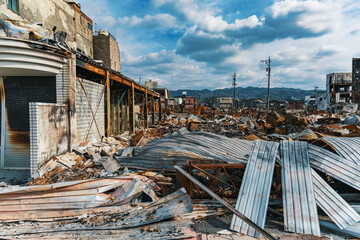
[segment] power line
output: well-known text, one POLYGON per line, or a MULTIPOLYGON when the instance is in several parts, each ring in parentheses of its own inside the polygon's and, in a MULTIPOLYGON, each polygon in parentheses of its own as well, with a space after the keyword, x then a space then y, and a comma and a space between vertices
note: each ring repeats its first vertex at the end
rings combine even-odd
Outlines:
POLYGON ((256 88, 260 86, 262 82, 267 78, 265 76, 259 83, 256 88))

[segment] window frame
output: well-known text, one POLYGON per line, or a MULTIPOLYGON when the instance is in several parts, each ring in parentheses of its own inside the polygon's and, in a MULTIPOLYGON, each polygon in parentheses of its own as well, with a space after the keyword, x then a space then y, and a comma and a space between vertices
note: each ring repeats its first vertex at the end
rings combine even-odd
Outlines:
POLYGON ((19 0, 8 0, 8 4, 7 5, 8 9, 17 13, 19 13, 19 0))
POLYGON ((92 24, 88 22, 88 30, 93 31, 93 25, 92 24))

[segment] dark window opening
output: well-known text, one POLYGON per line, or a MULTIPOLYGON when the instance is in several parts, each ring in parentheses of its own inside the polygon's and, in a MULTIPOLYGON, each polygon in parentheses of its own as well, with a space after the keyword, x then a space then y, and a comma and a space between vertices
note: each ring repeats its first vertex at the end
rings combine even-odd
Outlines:
POLYGON ((93 31, 93 27, 89 22, 88 24, 88 29, 91 31, 93 31))
POLYGON ((16 12, 18 12, 18 0, 8 0, 8 8, 16 12))

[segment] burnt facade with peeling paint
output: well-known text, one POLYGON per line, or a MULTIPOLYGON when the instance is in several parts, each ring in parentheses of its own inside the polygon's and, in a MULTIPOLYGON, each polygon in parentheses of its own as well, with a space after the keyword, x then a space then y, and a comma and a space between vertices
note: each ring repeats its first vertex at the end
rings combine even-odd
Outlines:
POLYGON ((360 105, 360 58, 353 58, 352 61, 352 88, 353 98, 353 102, 358 104, 359 107, 360 105))
POLYGON ((155 124, 155 110, 161 119, 161 109, 157 109, 155 105, 161 105, 160 94, 142 85, 118 72, 119 68, 113 69, 92 59, 93 40, 92 29, 87 26, 93 21, 80 11, 80 6, 73 2, 68 3, 61 0, 37 1, 21 1, 19 5, 19 12, 14 15, 12 11, 7 8, 7 0, 0 0, 0 58, 6 56, 5 61, 0 61, 0 88, 1 92, 0 123, 0 181, 9 180, 8 176, 25 179, 39 167, 54 156, 69 151, 85 140, 98 141, 104 136, 120 134, 126 131, 133 133, 139 128, 147 128, 150 114, 151 123, 155 124), (143 114, 136 115, 136 109, 140 109, 142 104, 143 114), (56 13, 46 12, 49 7, 56 13), (58 24, 59 29, 49 29, 58 24), (85 22, 87 28, 78 25, 85 22), (68 14, 61 14, 64 8, 68 14), (80 14, 78 18, 71 14, 80 14), (43 23, 44 27, 34 23, 43 23), (15 174, 21 170, 24 174, 15 174))

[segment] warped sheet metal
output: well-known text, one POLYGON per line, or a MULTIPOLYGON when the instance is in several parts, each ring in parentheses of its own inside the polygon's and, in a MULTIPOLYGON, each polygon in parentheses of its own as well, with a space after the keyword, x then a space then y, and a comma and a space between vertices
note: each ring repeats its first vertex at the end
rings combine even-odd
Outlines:
POLYGON ((340 156, 325 149, 311 144, 308 145, 308 150, 311 167, 312 167, 331 176, 336 179, 360 191, 360 170, 359 166, 352 161, 340 156))
POLYGON ((139 196, 141 193, 145 193, 154 201, 158 200, 155 193, 158 187, 155 182, 144 176, 133 175, 125 177, 78 181, 45 185, 23 187, 11 188, 7 192, 5 188, 0 195, 0 221, 14 221, 68 217, 75 216, 84 209, 108 206, 112 206, 120 203, 124 204, 139 196))
POLYGON ((335 223, 340 229, 343 229, 359 221, 360 221, 360 217, 356 211, 337 193, 312 169, 312 173, 314 186, 315 194, 316 201, 318 205, 335 223))
POLYGON ((289 136, 292 140, 299 140, 297 141, 304 140, 313 140, 318 139, 318 137, 315 132, 310 129, 305 129, 305 130, 297 134, 296 134, 289 136))
POLYGON ((281 141, 280 146, 281 151, 280 151, 282 166, 282 187, 283 195, 284 217, 284 223, 285 231, 306 234, 311 234, 320 236, 320 230, 317 211, 312 177, 306 142, 292 141, 281 141))
POLYGON ((238 139, 234 139, 210 133, 202 132, 192 132, 187 134, 179 134, 173 135, 152 141, 146 146, 134 149, 133 158, 117 158, 120 164, 125 163, 133 159, 138 160, 147 160, 154 161, 152 160, 166 161, 172 165, 179 164, 177 161, 181 164, 188 159, 205 159, 223 161, 230 163, 245 163, 250 152, 252 141, 238 139))
MULTIPOLYGON (((252 147, 252 151, 249 158, 244 175, 235 208, 251 220, 262 228, 264 228, 270 193, 275 163, 279 144, 275 142, 259 141, 255 141, 252 147)), ((260 234, 234 214, 230 228, 235 231, 252 236, 260 237, 260 234)))
POLYGON ((349 160, 354 162, 355 164, 360 165, 360 137, 325 137, 321 139, 333 147, 339 155, 349 160))
MULTIPOLYGON (((48 228, 44 222, 24 222, 19 224, 14 228, 3 229, 0 233, 0 236, 12 237, 21 234, 36 234, 73 231, 104 230, 116 230, 120 229, 140 226, 162 221, 186 214, 192 212, 192 205, 190 197, 182 190, 177 191, 155 202, 151 203, 127 204, 118 206, 91 208, 82 209, 82 212, 78 211, 76 216, 74 219, 64 220, 59 224, 48 224, 48 228)), ((67 210, 67 212, 72 212, 72 210, 67 210)))
MULTIPOLYGON (((110 230, 95 230, 85 231, 77 230, 61 232, 38 233, 17 235, 16 238, 23 239, 32 239, 36 238, 47 239, 107 239, 128 240, 151 239, 163 240, 174 239, 178 239, 201 240, 201 236, 198 232, 196 223, 189 219, 182 220, 178 219, 170 221, 160 222, 148 225, 131 228, 110 230)), ((51 223, 42 223, 42 228, 50 228, 52 227, 51 223)))
POLYGON ((360 239, 360 223, 355 223, 352 225, 342 230, 338 228, 338 226, 332 222, 321 220, 320 219, 320 223, 321 227, 323 227, 334 231, 342 235, 345 235, 355 237, 356 239, 360 239))

